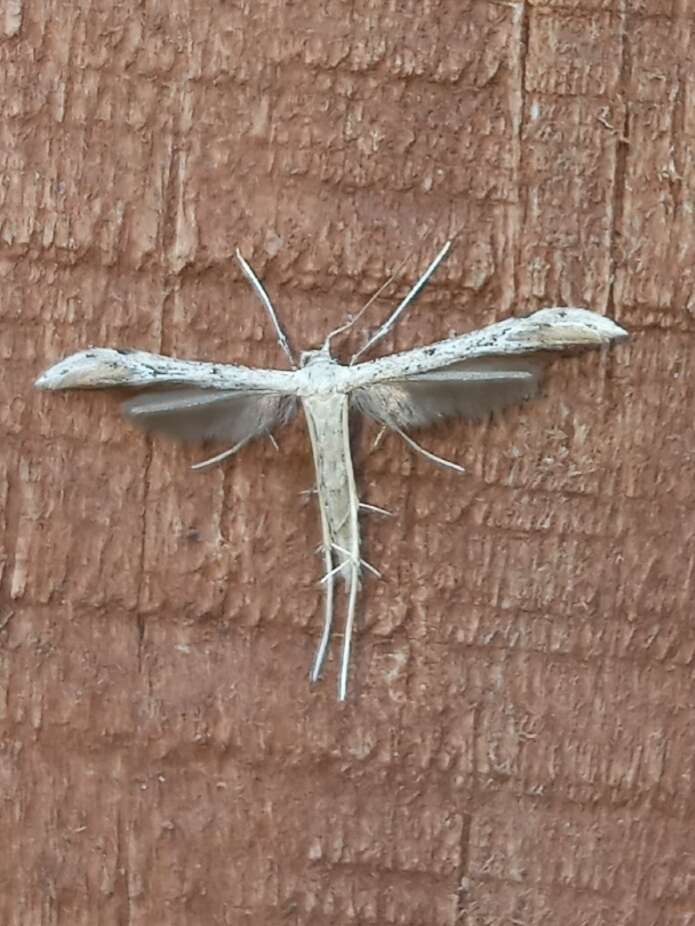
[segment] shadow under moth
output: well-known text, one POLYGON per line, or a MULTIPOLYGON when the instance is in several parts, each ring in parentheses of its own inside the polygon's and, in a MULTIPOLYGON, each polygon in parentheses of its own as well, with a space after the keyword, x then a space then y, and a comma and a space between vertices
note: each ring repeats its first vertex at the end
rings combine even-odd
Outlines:
POLYGON ((333 624, 335 581, 340 578, 346 586, 347 603, 338 686, 338 699, 346 700, 349 662, 361 570, 372 568, 361 559, 359 525, 360 504, 356 487, 349 440, 348 418, 353 410, 398 433, 415 450, 433 461, 462 472, 462 467, 435 456, 417 445, 407 432, 453 416, 478 420, 537 394, 546 359, 553 353, 605 346, 628 337, 624 330, 608 318, 581 308, 545 308, 524 317, 515 317, 430 345, 358 364, 358 358, 386 335, 420 292, 452 246, 447 242, 398 306, 347 365, 331 357, 330 340, 353 325, 384 287, 358 314, 327 336, 321 348, 302 352, 297 363, 268 296, 251 267, 237 250, 237 260, 271 319, 278 342, 289 360, 291 370, 254 369, 238 365, 184 360, 133 350, 92 348, 74 354, 50 367, 36 379, 36 387, 47 390, 126 387, 144 390, 121 405, 124 417, 145 429, 189 442, 214 441, 228 448, 193 468, 207 467, 230 457, 255 437, 267 436, 294 416, 301 405, 306 418, 315 467, 322 536, 324 606, 323 629, 310 673, 312 683, 321 675, 333 624))

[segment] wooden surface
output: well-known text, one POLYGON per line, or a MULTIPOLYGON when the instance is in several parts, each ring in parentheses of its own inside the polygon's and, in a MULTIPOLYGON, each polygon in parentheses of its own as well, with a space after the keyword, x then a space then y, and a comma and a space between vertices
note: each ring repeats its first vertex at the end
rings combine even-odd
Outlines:
POLYGON ((693 677, 693 415, 695 12, 688 0, 558 0, 554 2, 237 2, 68 3, 7 0, 0 7, 1 114, 0 253, 0 409, 3 438, 0 456, 0 922, 5 926, 216 926, 220 924, 402 924, 406 926, 686 926, 695 922, 695 745, 693 677), (429 466, 391 436, 370 454, 371 430, 357 435, 357 463, 363 498, 399 514, 365 521, 365 554, 386 576, 363 589, 348 705, 337 705, 335 657, 323 682, 310 690, 306 677, 321 621, 318 513, 299 493, 313 482, 308 442, 301 421, 280 434, 280 455, 263 442, 209 474, 189 472, 200 453, 143 437, 122 423, 112 395, 38 395, 31 381, 49 363, 86 345, 131 346, 189 357, 283 366, 283 357, 231 255, 238 244, 267 284, 296 347, 310 347, 363 303, 409 253, 396 285, 367 317, 372 331, 449 234, 460 229, 455 252, 383 350, 413 346, 546 305, 579 304, 613 316, 633 333, 627 347, 554 365, 542 399, 480 427, 461 423, 420 435, 426 446, 467 466, 466 477, 429 466))

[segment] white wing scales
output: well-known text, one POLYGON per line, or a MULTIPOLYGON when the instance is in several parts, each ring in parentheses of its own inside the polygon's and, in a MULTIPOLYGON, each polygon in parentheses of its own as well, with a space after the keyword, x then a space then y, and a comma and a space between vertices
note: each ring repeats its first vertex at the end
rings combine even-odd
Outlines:
POLYGON ((352 389, 447 368, 456 363, 487 357, 514 357, 548 351, 566 353, 606 346, 612 342, 627 339, 627 333, 610 319, 587 310, 576 308, 545 308, 525 317, 512 317, 477 330, 427 346, 361 363, 350 367, 352 389))
POLYGON ((90 348, 71 355, 45 370, 34 383, 37 388, 50 391, 69 389, 86 389, 128 387, 139 388, 181 386, 199 387, 204 389, 269 392, 290 395, 296 394, 296 371, 251 368, 233 364, 184 360, 138 350, 103 348, 90 348))

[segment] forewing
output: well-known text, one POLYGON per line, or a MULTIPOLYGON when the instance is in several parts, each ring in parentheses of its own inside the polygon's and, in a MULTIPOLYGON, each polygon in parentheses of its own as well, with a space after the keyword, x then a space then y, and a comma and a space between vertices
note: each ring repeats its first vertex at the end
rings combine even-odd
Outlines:
POLYGON ((142 428, 180 440, 191 442, 212 441, 234 445, 268 433, 289 420, 296 410, 296 399, 291 396, 249 391, 223 390, 196 388, 180 388, 145 392, 123 403, 122 410, 125 417, 142 428))
POLYGON ((586 349, 607 347, 610 343, 627 339, 627 332, 611 320, 583 308, 544 308, 524 317, 512 317, 477 330, 426 346, 352 365, 350 377, 352 390, 442 369, 461 362, 485 358, 517 357, 533 355, 537 352, 570 353, 586 349))
POLYGON ((405 430, 422 427, 447 418, 456 416, 471 420, 479 420, 510 405, 521 403, 537 393, 543 370, 542 362, 536 359, 505 357, 490 357, 458 362, 437 370, 379 383, 355 390, 352 395, 354 405, 366 415, 386 426, 405 430))

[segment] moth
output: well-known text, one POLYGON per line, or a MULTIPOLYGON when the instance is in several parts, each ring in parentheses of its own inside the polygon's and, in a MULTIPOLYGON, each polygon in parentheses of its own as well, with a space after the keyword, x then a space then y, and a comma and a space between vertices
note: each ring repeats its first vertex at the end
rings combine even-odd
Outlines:
POLYGON ((122 404, 124 417, 144 429, 189 442, 215 441, 226 449, 192 467, 199 470, 230 457, 255 438, 271 435, 302 407, 307 423, 314 463, 322 536, 324 605, 322 631, 310 672, 312 683, 320 678, 333 629, 335 580, 345 583, 347 602, 338 685, 338 700, 346 700, 351 646, 362 569, 373 570, 361 558, 359 520, 361 505, 354 476, 349 436, 349 414, 356 411, 400 435, 410 447, 432 461, 462 472, 462 468, 421 448, 407 433, 453 416, 478 420, 537 394, 545 362, 551 354, 601 347, 626 338, 628 334, 610 319, 582 308, 545 308, 524 317, 512 317, 477 330, 422 347, 364 362, 356 361, 387 334, 417 297, 453 245, 448 240, 401 302, 346 365, 331 356, 331 340, 355 323, 382 290, 355 316, 327 336, 320 348, 302 352, 296 360, 271 302, 254 271, 237 250, 237 260, 272 322, 278 343, 289 361, 290 370, 258 369, 231 364, 183 360, 131 349, 91 348, 71 355, 40 374, 35 386, 44 390, 127 387, 143 390, 122 404))

